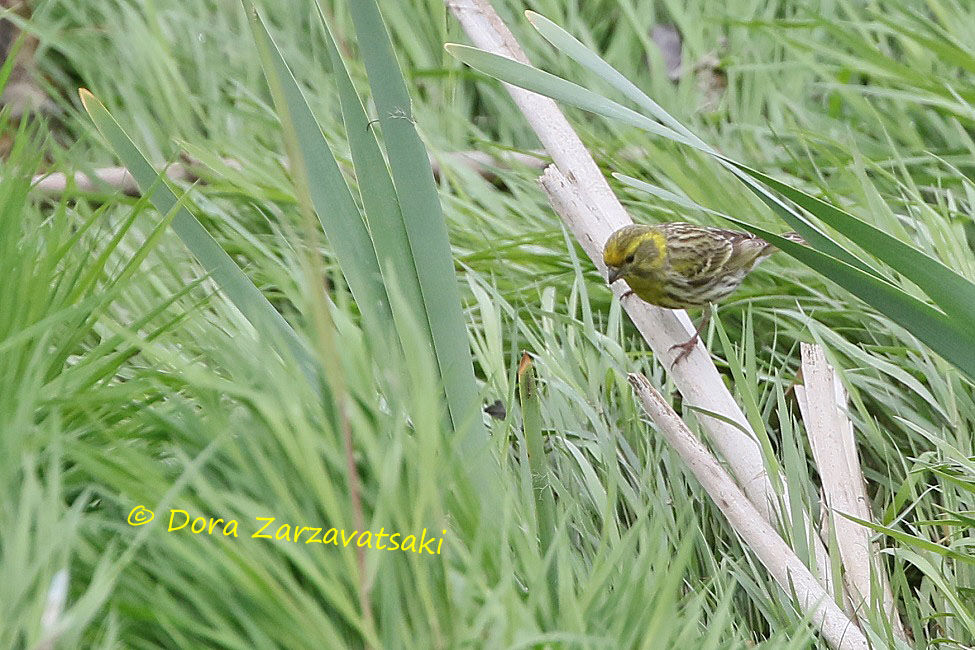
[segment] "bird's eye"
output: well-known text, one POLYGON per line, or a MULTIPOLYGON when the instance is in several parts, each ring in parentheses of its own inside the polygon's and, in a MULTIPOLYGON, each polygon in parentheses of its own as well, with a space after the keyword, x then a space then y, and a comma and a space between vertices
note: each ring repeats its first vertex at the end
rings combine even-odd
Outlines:
POLYGON ((631 254, 625 260, 626 263, 629 264, 633 263, 635 258, 635 255, 631 254))

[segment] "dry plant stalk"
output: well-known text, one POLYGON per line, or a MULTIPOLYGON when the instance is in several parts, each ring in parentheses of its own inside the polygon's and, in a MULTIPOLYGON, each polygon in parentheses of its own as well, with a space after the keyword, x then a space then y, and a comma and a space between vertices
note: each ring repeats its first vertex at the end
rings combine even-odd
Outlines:
POLYGON ((859 618, 865 620, 870 604, 878 600, 872 587, 879 586, 885 612, 898 636, 906 641, 906 635, 895 607, 892 593, 886 574, 872 548, 869 529, 842 516, 848 514, 865 521, 873 519, 855 443, 852 423, 846 413, 847 396, 837 374, 827 361, 822 346, 803 343, 801 347, 803 386, 796 386, 796 395, 820 477, 828 511, 827 523, 835 530, 838 548, 844 569, 844 583, 859 618))
MULTIPOLYGON (((94 169, 94 178, 82 172, 76 172, 70 175, 63 172, 53 172, 34 175, 32 182, 32 189, 45 195, 47 199, 56 200, 69 191, 88 193, 104 193, 121 192, 130 196, 140 196, 140 190, 134 178, 126 168, 121 166, 94 169)), ((165 174, 170 181, 180 181, 188 183, 194 183, 202 180, 198 172, 204 164, 183 153, 180 162, 175 162, 165 168, 165 174)), ((221 161, 230 168, 239 171, 244 168, 239 162, 230 158, 225 158, 221 161)))
MULTIPOLYGON (((129 196, 137 196, 141 193, 135 180, 125 167, 118 166, 94 169, 94 179, 82 172, 77 172, 70 176, 62 171, 35 175, 32 181, 32 189, 45 194, 48 198, 57 199, 71 188, 77 191, 89 193, 102 192, 121 192, 129 196)), ((166 173, 169 179, 175 181, 191 181, 196 179, 183 164, 176 163, 167 168, 166 173)))
POLYGON ((801 609, 818 628, 822 636, 834 650, 866 650, 869 646, 866 637, 835 603, 827 592, 775 530, 760 514, 729 475, 686 426, 679 416, 643 375, 634 373, 627 376, 644 408, 668 443, 679 455, 736 531, 785 592, 793 594, 801 609))
MULTIPOLYGON (((71 189, 80 193, 121 192, 130 196, 139 196, 140 191, 133 177, 124 167, 115 166, 94 169, 94 179, 85 173, 77 172, 70 176, 62 171, 35 175, 32 180, 32 189, 55 201, 71 189)), ((466 168, 488 180, 497 178, 496 167, 517 164, 541 170, 546 164, 544 152, 531 152, 527 153, 507 151, 494 155, 479 151, 472 150, 441 153, 430 158, 435 177, 440 178, 444 168, 441 159, 450 164, 466 168)), ((199 163, 184 156, 184 162, 171 164, 165 171, 171 181, 194 182, 201 180, 194 170, 199 163)), ((225 157, 223 163, 239 172, 243 167, 239 161, 225 157)))
MULTIPOLYGON (((602 247, 611 232, 633 222, 612 191, 590 154, 553 100, 508 84, 503 84, 555 163, 542 175, 541 182, 554 207, 597 267, 603 272, 602 247)), ((751 502, 770 524, 777 520, 777 498, 766 470, 760 447, 742 411, 724 384, 703 345, 699 343, 685 359, 670 371, 676 386, 688 404, 719 415, 736 424, 703 415, 697 416, 711 441, 726 461, 751 502)), ((481 49, 527 64, 528 60, 511 33, 486 0, 444 0, 473 43, 481 49)), ((654 352, 665 364, 674 357, 670 348, 689 339, 693 329, 685 312, 657 308, 634 298, 628 298, 623 305, 630 317, 654 352)), ((817 537, 814 550, 817 572, 827 589, 832 589, 831 571, 825 547, 817 537)), ((619 297, 624 288, 613 288, 619 297)))

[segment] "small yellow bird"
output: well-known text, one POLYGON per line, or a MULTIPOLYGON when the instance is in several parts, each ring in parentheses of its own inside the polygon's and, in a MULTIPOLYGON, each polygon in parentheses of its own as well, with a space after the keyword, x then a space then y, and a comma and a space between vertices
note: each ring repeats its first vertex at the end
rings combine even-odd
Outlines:
MULTIPOLYGON (((746 275, 764 259, 779 249, 753 234, 680 222, 672 222, 655 225, 628 225, 614 232, 605 243, 603 258, 608 271, 608 284, 623 278, 631 289, 622 297, 632 293, 648 303, 671 309, 705 307, 702 320, 691 339, 684 343, 675 345, 670 349, 682 349, 674 361, 675 366, 691 352, 710 317, 710 304, 722 300, 736 290, 746 275)), ((805 243, 797 233, 785 233, 782 237, 801 243, 805 243)))

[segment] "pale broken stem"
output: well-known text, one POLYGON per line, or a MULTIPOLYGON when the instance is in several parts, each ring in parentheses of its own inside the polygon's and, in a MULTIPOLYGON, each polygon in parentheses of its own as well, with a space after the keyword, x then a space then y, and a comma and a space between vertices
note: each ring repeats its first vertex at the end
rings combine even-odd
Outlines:
MULTIPOLYGON (((71 174, 56 172, 34 175, 32 182, 33 190, 55 200, 70 190, 82 193, 120 192, 130 196, 139 196, 140 190, 135 180, 126 168, 117 166, 94 169, 94 178, 82 172, 71 174)), ((521 165, 535 169, 541 169, 547 164, 545 152, 527 152, 505 151, 494 154, 474 150, 468 151, 443 152, 430 157, 434 175, 439 179, 447 166, 463 167, 489 180, 494 180, 497 176, 496 170, 502 166, 521 165)), ((198 162, 186 163, 175 163, 166 168, 166 175, 172 181, 194 182, 200 180, 194 170, 198 168, 198 162)), ((240 162, 229 158, 222 161, 235 170, 243 169, 240 162)))
MULTIPOLYGON (((126 168, 121 165, 94 169, 94 178, 82 172, 70 174, 63 172, 52 172, 35 175, 32 180, 32 190, 43 194, 48 198, 55 200, 69 191, 84 193, 108 193, 119 192, 131 196, 140 196, 140 189, 134 178, 126 168)), ((183 153, 181 162, 175 162, 165 167, 165 174, 170 181, 193 183, 201 180, 198 173, 202 167, 202 163, 183 153)), ((243 167, 239 162, 230 158, 225 158, 221 160, 227 167, 240 171, 243 167)))
MULTIPOLYGON (((508 84, 503 84, 554 162, 541 177, 541 182, 554 207, 600 271, 606 272, 602 261, 602 246, 611 233, 633 222, 614 194, 583 143, 553 100, 508 84)), ((698 416, 712 443, 726 460, 751 501, 768 522, 773 523, 778 519, 778 499, 764 465, 761 449, 742 411, 724 384, 703 345, 699 343, 682 361, 670 370, 674 382, 688 404, 719 415, 733 423, 703 415, 698 416)), ((444 0, 473 43, 482 49, 529 65, 527 58, 513 36, 487 0, 444 0)), ((694 330, 686 313, 657 308, 630 297, 624 303, 624 308, 658 358, 670 367, 673 346, 687 341, 694 330)), ((831 571, 826 550, 820 539, 815 537, 813 551, 817 572, 827 589, 832 589, 831 571)), ((612 288, 619 295, 624 291, 621 285, 612 288)))
MULTIPOLYGON (((713 445, 727 462, 749 499, 768 522, 774 523, 778 515, 776 495, 764 465, 761 450, 742 411, 724 384, 702 344, 698 344, 687 357, 670 369, 671 376, 687 403, 704 410, 721 414, 740 426, 703 415, 697 416, 713 445)), ((554 208, 595 263, 601 268, 601 247, 592 235, 592 226, 597 217, 567 180, 553 165, 542 174, 541 183, 554 208)), ((640 333, 659 358, 666 360, 672 346, 686 341, 694 329, 685 311, 674 311, 654 307, 633 297, 623 299, 623 306, 640 333)), ((816 570, 824 586, 832 592, 832 571, 825 547, 818 536, 814 538, 816 570)), ((619 298, 626 290, 622 283, 617 283, 611 288, 619 298)))
MULTIPOLYGON (((596 164, 567 120, 553 100, 505 83, 505 87, 548 153, 562 172, 577 186, 584 200, 602 215, 602 221, 592 234, 602 243, 615 228, 630 223, 630 219, 605 180, 596 164)), ((474 44, 484 50, 530 65, 530 63, 513 36, 487 0, 444 0, 474 44)))
POLYGON ((818 469, 829 514, 826 521, 834 528, 838 549, 844 569, 844 583, 859 618, 866 621, 871 604, 879 600, 872 589, 879 587, 885 614, 898 637, 906 640, 906 635, 896 610, 890 585, 882 566, 871 545, 869 529, 843 516, 847 514, 865 521, 873 520, 855 442, 852 423, 846 413, 847 395, 835 371, 826 360, 823 347, 801 343, 803 386, 796 386, 796 395, 814 459, 818 469))
MULTIPOLYGON (((66 193, 70 188, 76 191, 85 193, 108 192, 119 192, 131 196, 139 196, 140 190, 135 180, 125 167, 107 167, 94 170, 95 179, 79 171, 71 175, 62 172, 34 175, 32 185, 33 190, 55 199, 66 193)), ((196 179, 188 171, 185 165, 177 163, 167 168, 166 173, 169 179, 175 181, 191 181, 196 179)))
POLYGON ((661 435, 678 454, 744 542, 766 568, 784 592, 792 594, 801 610, 834 650, 865 650, 869 647, 866 637, 835 603, 823 587, 774 529, 764 518, 720 464, 697 439, 663 397, 642 374, 630 373, 628 378, 645 410, 655 423, 661 435))

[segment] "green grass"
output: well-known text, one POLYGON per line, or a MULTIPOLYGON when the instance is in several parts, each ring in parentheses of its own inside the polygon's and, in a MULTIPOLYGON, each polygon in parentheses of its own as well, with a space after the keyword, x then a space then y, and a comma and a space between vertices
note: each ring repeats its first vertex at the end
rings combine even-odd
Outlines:
MULTIPOLYGON (((379 3, 409 95, 417 137, 392 131, 376 83, 375 27, 337 1, 320 3, 337 47, 332 52, 314 2, 260 3, 261 14, 286 66, 310 109, 350 194, 346 213, 327 211, 328 194, 306 193, 283 164, 287 140, 246 15, 236 3, 196 0, 178 3, 39 1, 26 28, 39 37, 38 63, 66 113, 53 128, 0 124, 16 143, 0 182, 0 648, 77 647, 825 648, 642 416, 625 380, 626 372, 644 372, 681 409, 680 399, 592 266, 565 234, 536 183, 537 170, 499 165, 488 180, 441 155, 455 150, 532 150, 538 144, 498 83, 449 57, 442 44, 467 41, 441 2, 379 3), (383 279, 395 331, 377 332, 356 302, 364 286, 345 280, 359 249, 306 227, 309 202, 320 219, 361 213, 383 265, 378 217, 422 216, 435 188, 452 250, 461 306, 448 337, 466 329, 479 401, 504 403, 507 419, 482 418, 501 474, 476 488, 498 504, 491 517, 470 517, 471 457, 459 447, 438 347, 402 344, 435 336, 401 257, 383 279), (78 86, 88 88, 149 160, 161 167, 182 149, 204 163, 201 182, 161 202, 105 194, 48 200, 28 188, 31 173, 116 164, 117 139, 99 135, 77 97, 78 86), (440 556, 365 549, 363 574, 355 549, 251 538, 258 515, 301 526, 356 528, 344 431, 350 431, 365 527, 407 533, 447 531, 440 556), (169 508, 240 522, 239 538, 166 530, 169 508), (334 321, 334 358, 345 386, 347 430, 333 408, 334 373, 308 374, 323 365, 321 309, 334 321), (421 175, 419 141, 445 165, 436 187, 394 204, 382 199, 421 175), (220 272, 185 239, 187 227, 230 255, 220 272), (51 591, 67 575, 64 609, 44 619, 51 591), (157 513, 149 526, 131 527, 125 518, 140 503, 157 513), (336 64, 339 53, 362 102, 357 108, 336 64), (253 308, 285 317, 268 335, 253 308), (523 350, 532 355, 531 374, 517 374, 523 350), (228 291, 226 272, 251 288, 228 291)), ((594 0, 496 3, 537 66, 621 102, 602 78, 557 53, 523 17, 532 8, 574 35, 721 154, 844 210, 974 281, 973 9, 954 2, 801 3, 796 0, 709 0, 693 3, 594 0), (655 20, 679 25, 689 65, 716 50, 728 88, 713 108, 692 73, 671 84, 648 33, 655 20)), ((802 341, 823 343, 850 393, 856 437, 899 610, 918 649, 974 645, 975 395, 970 377, 922 344, 921 338, 805 266, 781 254, 767 261, 718 312, 708 343, 733 393, 766 428, 792 494, 784 536, 802 550, 801 511, 819 520, 819 482, 791 391, 802 341)), ((710 155, 570 107, 568 115, 605 170, 645 181, 704 209, 684 207, 613 180, 636 221, 688 220, 725 225, 712 210, 778 233, 786 226, 710 155)), ((879 266, 897 289, 924 303, 928 297, 903 268, 879 266)), ((435 288, 452 280, 443 249, 430 266, 436 300, 452 299, 435 288)), ((853 253, 875 263, 869 243, 843 240, 853 253)), ((446 343, 454 356, 465 347, 463 336, 446 343)), ((323 153, 307 136, 293 143, 323 153)), ((391 237, 385 251, 406 250, 391 237)))

